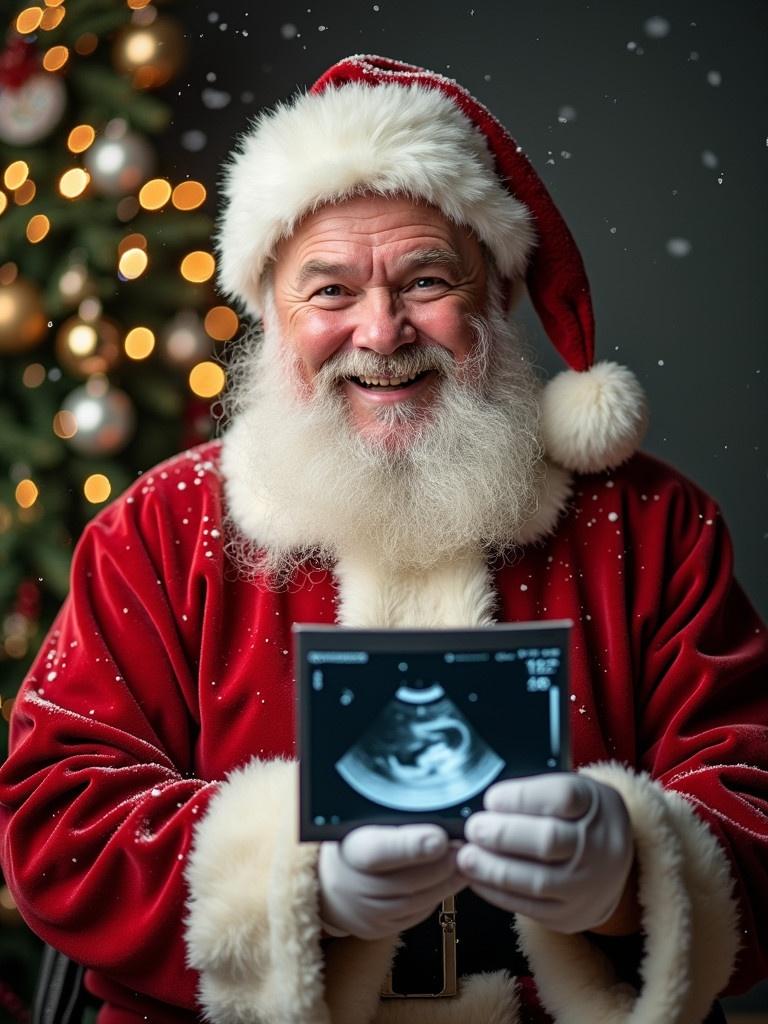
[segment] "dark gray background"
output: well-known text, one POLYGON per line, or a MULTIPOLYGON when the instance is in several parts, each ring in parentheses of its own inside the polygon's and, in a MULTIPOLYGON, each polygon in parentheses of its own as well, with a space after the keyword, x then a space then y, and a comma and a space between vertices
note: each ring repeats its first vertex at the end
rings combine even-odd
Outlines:
MULTIPOLYGON (((250 114, 308 84, 336 59, 354 52, 381 53, 430 67, 456 78, 497 114, 525 149, 552 192, 579 243, 591 279, 597 319, 598 355, 623 361, 640 377, 650 397, 652 422, 645 448, 679 467, 720 501, 735 538, 738 573, 755 603, 768 612, 766 428, 768 377, 765 353, 767 205, 764 200, 768 151, 767 5, 759 0, 670 2, 548 0, 532 3, 468 0, 426 2, 329 0, 264 4, 213 1, 177 5, 191 44, 190 61, 171 92, 176 117, 165 144, 172 171, 215 181, 216 169, 250 114), (687 239, 691 251, 681 258, 667 251, 669 239, 687 239), (665 19, 667 34, 655 36, 647 23, 652 17, 665 19), (191 152, 189 131, 205 133, 204 147, 191 152)), ((546 370, 560 367, 533 313, 523 314, 546 370)))

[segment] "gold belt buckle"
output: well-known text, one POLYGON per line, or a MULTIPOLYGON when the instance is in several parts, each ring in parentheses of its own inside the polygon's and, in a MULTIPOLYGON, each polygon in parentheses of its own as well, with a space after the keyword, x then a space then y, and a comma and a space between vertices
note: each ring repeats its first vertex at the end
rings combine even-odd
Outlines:
POLYGON ((394 991, 391 971, 387 976, 383 983, 380 996, 386 999, 437 998, 456 996, 458 992, 456 949, 457 943, 455 898, 450 896, 443 899, 438 915, 442 936, 443 987, 440 992, 418 993, 401 993, 394 991))

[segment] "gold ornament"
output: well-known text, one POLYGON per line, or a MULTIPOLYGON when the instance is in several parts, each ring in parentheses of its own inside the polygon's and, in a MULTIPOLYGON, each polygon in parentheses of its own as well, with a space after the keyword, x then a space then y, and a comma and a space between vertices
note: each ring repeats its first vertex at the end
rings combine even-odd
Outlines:
POLYGON ((42 339, 46 332, 46 319, 40 291, 34 283, 16 275, 10 282, 0 284, 0 355, 10 355, 22 352, 32 348, 42 339))
POLYGON ((61 367, 74 376, 87 377, 97 373, 102 374, 109 372, 116 365, 121 353, 120 332, 116 324, 102 316, 88 321, 80 316, 73 316, 64 322, 57 332, 56 345, 56 355, 61 367))
POLYGON ((149 24, 131 24, 121 31, 114 43, 112 55, 114 66, 118 72, 129 77, 137 89, 155 89, 164 85, 180 71, 186 55, 186 44, 181 27, 175 20, 167 17, 158 17, 149 24))

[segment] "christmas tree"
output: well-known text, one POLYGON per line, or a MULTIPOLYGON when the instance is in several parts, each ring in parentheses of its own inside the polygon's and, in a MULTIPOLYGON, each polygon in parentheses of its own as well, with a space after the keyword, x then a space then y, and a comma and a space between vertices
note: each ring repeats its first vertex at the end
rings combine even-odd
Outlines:
MULTIPOLYGON (((89 518, 144 470, 183 447, 206 438, 210 429, 210 404, 224 387, 225 376, 216 359, 214 343, 229 340, 239 328, 236 314, 217 300, 211 284, 216 265, 209 250, 211 226, 203 183, 163 178, 154 143, 170 121, 166 87, 184 66, 185 34, 167 5, 160 12, 146 0, 45 0, 44 6, 17 5, 3 16, 6 34, 0 50, 0 693, 5 731, 18 687, 66 592, 72 547, 89 518)), ((0 1018, 25 1020, 37 962, 37 943, 24 931, 7 889, 0 889, 0 1018)))

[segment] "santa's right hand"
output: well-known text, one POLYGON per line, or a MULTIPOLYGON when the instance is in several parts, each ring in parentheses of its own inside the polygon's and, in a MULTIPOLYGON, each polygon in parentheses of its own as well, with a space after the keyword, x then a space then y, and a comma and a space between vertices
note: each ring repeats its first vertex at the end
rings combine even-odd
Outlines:
POLYGON ((438 825, 362 826, 347 834, 341 842, 325 842, 321 844, 318 863, 321 922, 325 931, 332 936, 352 935, 369 940, 395 935, 427 918, 444 897, 460 891, 467 883, 456 870, 456 856, 445 831, 438 825))

